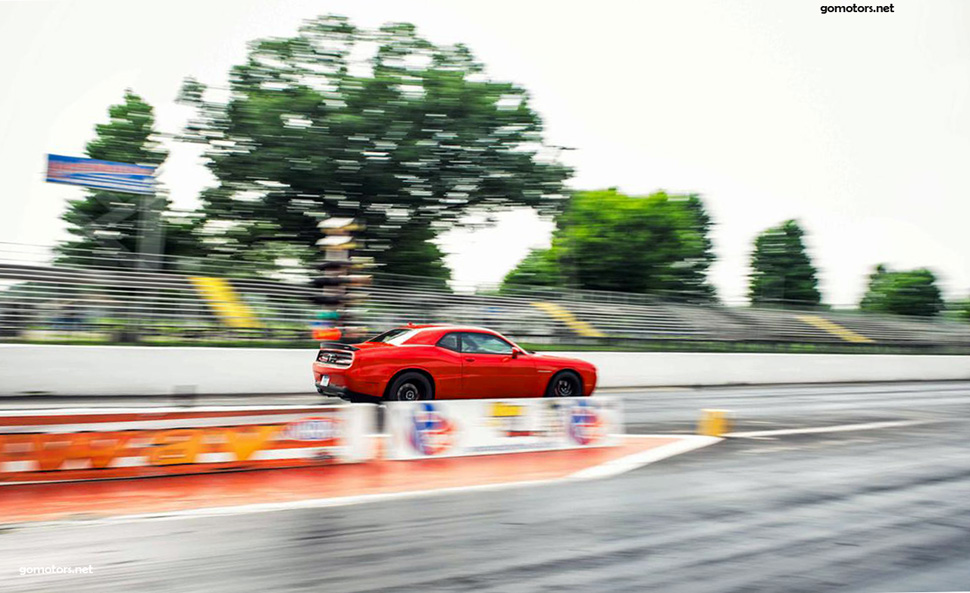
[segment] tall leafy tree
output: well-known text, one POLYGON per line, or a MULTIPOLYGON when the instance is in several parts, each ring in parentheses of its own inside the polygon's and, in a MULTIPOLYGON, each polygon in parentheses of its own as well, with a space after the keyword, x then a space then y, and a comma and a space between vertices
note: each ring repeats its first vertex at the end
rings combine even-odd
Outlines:
POLYGON ((707 277, 709 270, 715 259, 710 233, 713 223, 699 195, 691 194, 686 196, 674 197, 674 204, 681 204, 689 211, 689 216, 685 216, 687 223, 678 234, 679 242, 684 246, 682 251, 683 259, 674 265, 673 281, 680 285, 676 289, 690 295, 692 300, 712 300, 716 298, 716 292, 707 277))
POLYGON ((435 280, 434 284, 439 285, 442 289, 446 286, 444 280, 450 277, 450 272, 443 262, 444 253, 431 240, 435 237, 431 228, 424 226, 413 229, 405 229, 399 236, 391 248, 380 254, 384 272, 408 276, 415 276, 435 280))
POLYGON ((937 315, 944 307, 941 292, 936 284, 936 276, 929 269, 920 269, 905 271, 892 271, 886 266, 880 263, 869 277, 868 288, 860 303, 860 309, 867 311, 926 317, 937 315))
POLYGON ((520 263, 507 273, 503 280, 503 287, 527 286, 550 287, 559 287, 563 285, 558 256, 558 251, 551 247, 532 249, 520 263))
POLYGON ((711 241, 708 236, 711 221, 697 195, 669 195, 661 191, 644 197, 629 196, 610 190, 579 192, 573 195, 564 211, 558 218, 551 249, 533 252, 506 277, 506 285, 519 283, 546 285, 563 282, 579 288, 656 294, 671 299, 703 301, 714 299, 714 291, 707 279, 707 272, 714 259, 711 241))
MULTIPOLYGON (((70 201, 62 217, 72 238, 60 244, 56 249, 58 262, 84 266, 115 267, 132 266, 140 249, 139 238, 143 224, 146 237, 152 237, 161 253, 187 255, 193 252, 193 235, 195 223, 191 217, 176 219, 168 217, 169 200, 162 193, 148 196, 86 188, 84 197, 70 201)), ((154 166, 162 165, 168 154, 158 141, 154 123, 153 108, 130 90, 125 93, 123 103, 108 107, 109 122, 96 125, 96 137, 87 144, 85 152, 89 158, 154 166)))
POLYGON ((970 297, 960 302, 958 306, 958 315, 960 319, 970 322, 970 297))
POLYGON ((808 254, 803 240, 804 232, 800 225, 794 220, 788 220, 778 226, 767 229, 755 239, 751 263, 751 272, 748 295, 753 305, 773 305, 814 306, 821 303, 821 296, 818 286, 817 273, 808 254))
POLYGON ((316 221, 325 216, 353 216, 365 224, 361 239, 386 272, 448 275, 439 251, 424 244, 438 233, 458 223, 466 213, 526 205, 545 213, 553 212, 563 199, 562 186, 570 171, 555 161, 543 144, 541 119, 530 106, 527 91, 515 84, 490 80, 465 45, 437 46, 419 36, 411 24, 388 24, 376 30, 358 29, 343 17, 329 16, 306 22, 296 36, 252 42, 247 60, 231 69, 228 101, 207 101, 205 86, 187 79, 180 99, 198 107, 199 117, 186 128, 186 139, 206 144, 208 165, 219 184, 202 195, 206 220, 232 224, 233 242, 217 246, 223 251, 244 250, 266 242, 285 242, 311 248, 319 237, 316 221))

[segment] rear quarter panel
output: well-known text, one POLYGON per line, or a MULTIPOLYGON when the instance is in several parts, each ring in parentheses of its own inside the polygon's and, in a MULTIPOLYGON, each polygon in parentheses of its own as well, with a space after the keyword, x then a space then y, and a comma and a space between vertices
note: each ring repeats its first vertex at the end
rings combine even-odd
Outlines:
POLYGON ((369 350, 361 356, 355 374, 355 380, 367 387, 367 392, 382 395, 393 377, 400 372, 411 369, 425 372, 432 377, 436 398, 445 399, 458 397, 461 383, 461 360, 459 354, 445 349, 430 345, 404 345, 369 350))

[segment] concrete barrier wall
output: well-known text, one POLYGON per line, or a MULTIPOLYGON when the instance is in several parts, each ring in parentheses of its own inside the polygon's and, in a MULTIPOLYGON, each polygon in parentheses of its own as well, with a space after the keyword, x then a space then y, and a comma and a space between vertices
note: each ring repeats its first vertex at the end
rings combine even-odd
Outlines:
MULTIPOLYGON (((169 395, 182 392, 209 394, 314 393, 310 366, 317 351, 276 349, 10 345, 0 343, 0 396, 38 393, 64 395, 169 395)), ((644 353, 584 352, 580 353, 552 353, 589 360, 599 368, 600 387, 620 387, 835 382, 970 379, 970 356, 896 355, 758 354, 752 353, 644 353)))
POLYGON ((0 345, 0 395, 23 394, 34 392, 69 395, 168 395, 181 392, 193 392, 201 394, 314 393, 311 365, 316 355, 316 350, 245 348, 197 348, 165 347, 0 345))
POLYGON ((970 379, 970 356, 900 355, 771 354, 751 353, 644 353, 588 352, 574 355, 597 365, 601 379, 600 387, 757 384, 933 380, 970 379))

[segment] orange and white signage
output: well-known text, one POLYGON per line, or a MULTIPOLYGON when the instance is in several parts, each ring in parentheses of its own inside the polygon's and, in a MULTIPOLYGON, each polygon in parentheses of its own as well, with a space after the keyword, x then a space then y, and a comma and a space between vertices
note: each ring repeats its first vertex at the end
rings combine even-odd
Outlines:
POLYGON ((369 460, 375 456, 371 439, 374 412, 373 405, 347 405, 343 406, 286 408, 247 407, 182 409, 71 410, 18 412, 8 411, 0 413, 0 484, 189 474, 248 469, 291 467, 369 460))

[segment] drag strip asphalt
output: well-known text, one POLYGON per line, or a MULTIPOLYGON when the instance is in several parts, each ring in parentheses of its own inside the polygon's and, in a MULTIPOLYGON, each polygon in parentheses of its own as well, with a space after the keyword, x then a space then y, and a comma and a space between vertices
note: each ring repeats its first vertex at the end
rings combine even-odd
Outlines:
POLYGON ((857 592, 966 590, 970 581, 970 401, 970 383, 928 383, 620 391, 632 432, 690 431, 699 408, 714 407, 733 410, 738 431, 773 431, 877 423, 862 430, 776 434, 756 439, 737 438, 609 478, 558 483, 497 492, 465 492, 430 498, 393 500, 348 507, 298 509, 241 516, 199 516, 170 521, 12 525, 0 529, 0 589, 12 591, 297 591, 671 591, 675 592, 824 591, 857 592), (18 567, 93 565, 93 575, 19 576, 18 567))

